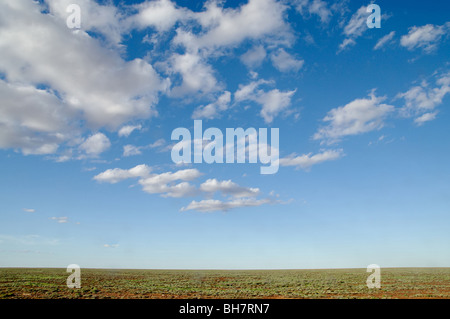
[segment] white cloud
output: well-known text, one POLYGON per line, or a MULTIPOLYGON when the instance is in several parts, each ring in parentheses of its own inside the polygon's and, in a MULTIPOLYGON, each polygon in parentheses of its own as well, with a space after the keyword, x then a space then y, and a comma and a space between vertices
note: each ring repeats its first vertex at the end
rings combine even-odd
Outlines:
POLYGON ((203 94, 219 90, 219 86, 215 77, 213 68, 204 61, 198 54, 186 53, 181 55, 176 53, 171 58, 169 62, 170 67, 169 72, 181 74, 182 82, 179 86, 172 87, 170 94, 173 97, 180 97, 194 93, 199 93, 203 94))
POLYGON ((276 115, 277 116, 280 112, 285 111, 290 107, 291 101, 292 96, 295 94, 296 90, 288 91, 279 91, 277 88, 272 90, 264 93, 260 95, 255 100, 262 105, 261 115, 264 119, 266 123, 271 123, 276 115))
POLYGON ((339 47, 339 52, 352 45, 355 45, 356 43, 355 39, 359 37, 368 29, 367 24, 367 17, 370 15, 367 11, 367 6, 363 5, 353 14, 349 21, 345 26, 343 32, 346 37, 339 47))
POLYGON ((356 44, 356 41, 350 38, 346 38, 339 46, 339 51, 337 52, 339 52, 350 46, 352 46, 356 44))
POLYGON ((362 6, 354 13, 347 24, 344 28, 344 34, 348 37, 354 37, 352 38, 358 37, 362 35, 364 31, 368 29, 367 24, 367 18, 369 15, 369 13, 367 13, 367 6, 362 6))
POLYGON ((92 135, 83 142, 79 147, 79 149, 89 156, 97 156, 101 153, 107 150, 111 145, 110 140, 102 133, 97 133, 92 135))
POLYGON ((433 112, 431 113, 426 113, 418 117, 414 120, 415 123, 420 126, 424 124, 426 122, 434 120, 436 118, 437 112, 433 112))
POLYGON ((210 1, 205 4, 205 10, 195 14, 195 19, 201 26, 204 32, 197 36, 189 31, 178 29, 178 33, 174 40, 174 43, 183 45, 191 52, 195 52, 201 49, 210 50, 229 46, 233 46, 238 44, 245 40, 251 39, 255 40, 273 36, 279 39, 286 39, 290 37, 289 28, 284 19, 284 14, 287 8, 283 3, 273 0, 249 0, 246 4, 234 9, 224 9, 218 6, 219 2, 215 1, 210 1))
POLYGON ((319 0, 298 0, 294 2, 296 6, 297 11, 301 13, 302 15, 306 15, 307 11, 310 15, 314 14, 317 15, 320 19, 322 23, 328 23, 330 19, 332 14, 331 10, 327 7, 327 3, 325 1, 319 0))
POLYGON ((15 84, 8 83, 0 79, 0 148, 20 148, 24 154, 53 154, 58 148, 59 143, 71 137, 70 129, 76 130, 68 123, 69 113, 61 108, 60 102, 53 92, 48 90, 38 89, 31 85, 15 84))
POLYGON ((381 103, 386 98, 382 97, 377 97, 373 91, 369 94, 369 98, 363 99, 357 99, 349 103, 344 106, 332 109, 323 120, 330 123, 326 126, 321 128, 315 133, 313 137, 315 140, 320 139, 332 143, 337 141, 344 136, 355 135, 382 128, 384 124, 384 120, 387 115, 394 110, 394 106, 381 103))
POLYGON ((79 123, 86 123, 86 127, 96 129, 104 126, 113 129, 132 119, 147 118, 157 114, 154 106, 158 99, 158 94, 165 89, 166 83, 161 81, 151 65, 141 59, 125 61, 120 57, 120 49, 112 49, 104 44, 102 40, 90 36, 85 30, 94 30, 101 33, 112 41, 119 41, 120 37, 115 28, 116 10, 113 6, 100 6, 91 1, 81 1, 82 15, 86 20, 82 24, 88 29, 74 30, 67 28, 64 2, 50 1, 50 13, 45 13, 43 4, 25 0, 19 0, 12 2, 0 2, 0 69, 4 77, 0 82, 2 113, 0 128, 0 148, 20 148, 26 154, 47 154, 54 153, 62 143, 70 142, 86 131, 85 127, 79 127, 79 123), (13 98, 16 102, 14 112, 8 105, 13 98), (39 89, 44 84, 46 89, 39 89))
POLYGON ((414 26, 410 28, 408 34, 401 37, 400 44, 405 47, 409 50, 413 50, 419 48, 423 49, 424 52, 429 53, 433 52, 438 46, 442 38, 447 35, 450 29, 450 22, 448 22, 443 25, 436 25, 428 24, 420 27, 414 26))
POLYGON ((269 199, 242 198, 240 198, 229 201, 223 201, 214 199, 210 199, 198 201, 193 201, 187 206, 181 208, 181 211, 195 210, 201 212, 227 211, 233 209, 244 207, 254 207, 263 205, 273 202, 269 199))
POLYGON ((35 212, 35 209, 24 208, 23 210, 24 212, 33 213, 35 212))
POLYGON ((395 31, 391 31, 390 33, 384 36, 380 39, 378 41, 374 47, 374 50, 376 50, 380 49, 390 42, 391 42, 395 35, 395 31))
POLYGON ((281 91, 277 89, 273 89, 269 91, 265 91, 261 89, 256 89, 262 84, 266 84, 271 82, 262 80, 252 82, 247 85, 240 85, 238 90, 234 93, 235 100, 239 102, 248 100, 253 101, 261 105, 262 107, 260 114, 264 119, 266 123, 271 123, 276 116, 283 111, 287 111, 291 103, 291 99, 297 90, 287 91, 281 91))
POLYGON ((123 146, 123 156, 126 157, 137 155, 138 155, 142 154, 141 149, 143 148, 133 145, 130 144, 123 146))
POLYGON ((122 17, 115 6, 111 4, 105 5, 99 5, 96 1, 88 0, 79 0, 75 1, 71 0, 46 0, 47 5, 48 3, 51 14, 58 18, 65 23, 66 20, 69 14, 66 10, 69 5, 75 3, 80 6, 81 14, 81 29, 85 31, 94 31, 104 36, 110 44, 114 44, 116 45, 120 43, 122 38, 121 34, 124 29, 121 23, 122 17))
POLYGON ((140 125, 126 125, 128 126, 123 126, 118 132, 118 136, 121 137, 127 137, 135 130, 141 130, 142 128, 142 126, 140 125))
POLYGON ((67 223, 68 221, 68 217, 52 217, 49 219, 57 221, 57 223, 67 223))
POLYGON ((138 183, 142 186, 142 190, 150 194, 158 194, 164 197, 190 197, 205 193, 209 196, 219 193, 223 196, 231 196, 233 200, 226 202, 210 199, 198 202, 194 201, 189 204, 186 208, 181 209, 186 210, 194 209, 202 211, 227 210, 233 208, 251 206, 258 206, 272 201, 268 199, 254 199, 261 193, 258 188, 243 187, 235 183, 230 180, 222 181, 215 179, 209 179, 202 183, 198 189, 193 185, 189 183, 203 175, 196 169, 185 169, 174 172, 166 172, 158 174, 151 174, 151 168, 145 165, 139 165, 131 169, 127 170, 117 168, 113 169, 109 169, 95 176, 93 179, 99 182, 105 182, 113 184, 126 179, 133 178, 139 178, 138 183))
POLYGON ((257 188, 248 188, 240 186, 230 180, 224 181, 219 181, 216 179, 209 179, 201 184, 199 189, 204 192, 211 193, 220 192, 225 195, 230 195, 237 198, 246 197, 251 197, 258 196, 261 191, 257 188))
POLYGON ((123 180, 131 178, 144 177, 149 176, 150 172, 151 172, 151 168, 144 164, 138 165, 132 168, 127 170, 116 168, 107 170, 93 177, 93 179, 99 182, 105 182, 114 184, 123 180))
POLYGON ((240 57, 240 60, 249 68, 254 68, 260 66, 266 57, 267 54, 266 51, 262 45, 260 45, 254 47, 250 49, 240 57))
POLYGON ((220 117, 220 113, 228 109, 230 105, 231 98, 231 94, 229 91, 225 91, 216 101, 205 106, 201 106, 195 109, 192 115, 192 119, 212 119, 220 117))
POLYGON ((167 172, 160 174, 154 174, 139 180, 139 183, 142 187, 145 192, 152 194, 162 194, 163 197, 179 197, 190 196, 195 194, 195 187, 186 182, 196 179, 202 175, 198 170, 194 169, 186 169, 184 170, 180 170, 173 173, 171 172, 167 172), (175 184, 176 181, 182 181, 181 183, 175 184))
POLYGON ((162 138, 160 139, 159 139, 153 143, 148 145, 149 148, 157 148, 162 146, 165 145, 166 141, 162 138))
POLYGON ((133 7, 139 12, 127 20, 130 24, 134 25, 140 29, 142 29, 150 26, 161 32, 170 30, 175 25, 177 21, 183 21, 191 17, 192 18, 194 17, 193 12, 187 9, 178 7, 175 3, 168 0, 155 0, 153 1, 146 1, 133 7))
POLYGON ((298 72, 302 67, 304 63, 304 60, 298 60, 294 58, 283 49, 281 47, 280 49, 274 53, 272 53, 271 58, 273 64, 279 71, 283 72, 287 72, 291 71, 294 72, 298 72))
POLYGON ((107 170, 93 177, 93 179, 99 182, 116 183, 126 179, 135 178, 139 178, 138 182, 142 187, 143 191, 152 194, 160 194, 164 197, 181 197, 194 195, 196 191, 195 187, 187 182, 194 180, 202 175, 197 169, 187 169, 174 172, 167 172, 159 174, 151 174, 151 168, 144 164, 142 164, 127 170, 116 168, 107 170))
POLYGON ((437 76, 436 85, 432 88, 425 80, 419 85, 411 87, 408 91, 398 94, 397 97, 404 99, 405 105, 400 110, 400 114, 406 117, 418 116, 416 117, 415 122, 420 125, 427 121, 435 119, 437 112, 432 111, 440 104, 441 104, 446 95, 450 93, 450 73, 437 76))
POLYGON ((312 153, 305 154, 298 156, 291 154, 290 156, 280 159, 280 166, 294 166, 298 169, 299 168, 306 170, 309 170, 312 166, 326 161, 330 161, 338 159, 345 155, 342 149, 336 150, 326 150, 316 154, 312 155, 312 153))

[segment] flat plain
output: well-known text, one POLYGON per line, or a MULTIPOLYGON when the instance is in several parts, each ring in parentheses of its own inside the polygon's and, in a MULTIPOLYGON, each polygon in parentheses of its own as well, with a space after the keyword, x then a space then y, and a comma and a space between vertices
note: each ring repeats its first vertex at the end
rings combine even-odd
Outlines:
POLYGON ((369 275, 364 269, 278 270, 130 270, 108 269, 81 269, 81 288, 68 289, 66 282, 69 275, 64 268, 0 268, 0 299, 100 299, 104 298, 113 299, 236 299, 251 299, 255 298, 266 299, 280 298, 285 299, 298 299, 302 298, 327 299, 371 298, 382 299, 386 298, 401 299, 450 299, 450 268, 381 268, 381 288, 367 288, 366 281, 369 275))

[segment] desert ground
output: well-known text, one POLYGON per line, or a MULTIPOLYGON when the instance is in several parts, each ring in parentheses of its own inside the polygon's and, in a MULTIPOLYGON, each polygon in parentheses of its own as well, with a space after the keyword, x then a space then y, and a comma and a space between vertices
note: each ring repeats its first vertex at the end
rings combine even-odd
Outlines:
POLYGON ((281 298, 286 299, 300 299, 305 298, 324 299, 384 298, 401 299, 450 299, 450 268, 381 268, 381 288, 367 288, 366 281, 369 274, 365 269, 276 270, 130 270, 108 269, 81 269, 81 288, 68 288, 66 282, 69 275, 64 268, 0 268, 0 299, 104 299, 230 299, 267 299, 281 298))

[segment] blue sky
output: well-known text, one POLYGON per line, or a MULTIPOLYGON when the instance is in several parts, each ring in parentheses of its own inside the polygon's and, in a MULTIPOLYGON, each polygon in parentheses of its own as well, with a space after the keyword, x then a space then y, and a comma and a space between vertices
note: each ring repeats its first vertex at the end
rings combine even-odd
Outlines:
POLYGON ((367 7, 371 2, 354 1, 330 2, 322 0, 168 1, 19 0, 0 4, 0 266, 61 267, 76 263, 82 267, 113 268, 325 268, 364 267, 373 263, 385 267, 450 267, 450 175, 449 156, 450 50, 448 13, 450 4, 444 1, 375 1, 381 7, 381 28, 367 28, 367 7), (276 174, 260 175, 260 164, 175 164, 171 158, 171 131, 183 126, 192 132, 195 119, 201 119, 205 128, 279 128, 279 169, 276 174), (68 28, 69 4, 80 5, 81 28, 68 28))

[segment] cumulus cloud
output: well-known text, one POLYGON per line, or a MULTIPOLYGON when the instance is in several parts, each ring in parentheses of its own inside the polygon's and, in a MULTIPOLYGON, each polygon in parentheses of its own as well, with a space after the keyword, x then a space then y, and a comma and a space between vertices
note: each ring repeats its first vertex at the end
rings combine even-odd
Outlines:
POLYGON ((198 170, 194 169, 187 169, 174 172, 167 172, 159 174, 151 173, 151 168, 144 164, 126 170, 118 168, 109 169, 93 177, 93 179, 99 182, 116 183, 126 179, 135 178, 139 178, 138 182, 142 187, 143 191, 152 194, 159 194, 164 197, 179 197, 190 196, 194 194, 196 190, 194 186, 187 182, 193 180, 203 175, 198 170))
POLYGON ((79 149, 89 156, 97 156, 101 153, 107 150, 111 145, 110 140, 102 133, 96 133, 87 138, 79 147, 79 149))
POLYGON ((145 192, 152 194, 160 194, 164 197, 179 197, 190 196, 195 194, 195 187, 187 182, 195 179, 201 176, 201 173, 196 169, 186 169, 184 170, 180 170, 173 173, 171 172, 167 172, 160 174, 154 174, 148 177, 143 178, 139 180, 139 183, 142 187, 145 192), (183 181, 177 184, 176 183, 177 181, 183 181))
MULTIPOLYGON (((207 1, 201 10, 195 12, 177 5, 174 1, 164 0, 146 1, 123 10, 109 2, 100 4, 89 0, 80 0, 76 2, 81 8, 82 17, 81 30, 71 30, 66 26, 67 10, 70 0, 48 0, 44 2, 19 0, 0 4, 0 73, 0 101, 3 107, 0 119, 0 148, 18 148, 25 154, 52 154, 58 151, 64 153, 59 159, 69 160, 71 151, 60 146, 73 146, 87 131, 105 128, 115 131, 121 128, 117 135, 126 137, 141 126, 123 125, 137 119, 146 119, 157 115, 156 106, 160 94, 167 93, 171 97, 181 97, 214 94, 222 89, 209 60, 248 41, 255 43, 255 52, 242 57, 244 63, 257 65, 265 56, 265 46, 270 45, 272 49, 291 44, 294 38, 288 24, 285 20, 288 7, 284 3, 274 0, 252 0, 234 8, 224 8, 221 1, 207 1), (154 28, 160 34, 174 29, 176 35, 170 39, 170 46, 183 48, 175 53, 162 56, 163 61, 157 61, 169 78, 164 80, 160 77, 149 62, 151 58, 124 60, 123 53, 122 36, 136 29, 154 28)), ((285 92, 274 91, 265 96, 263 115, 268 122, 289 103, 285 92)), ((285 51, 276 51, 272 58, 275 66, 282 70, 300 68, 302 61, 291 58, 282 62, 285 51)), ((208 105, 196 111, 201 118, 213 118, 226 106, 219 97, 219 103, 208 105)), ((313 1, 316 7, 321 1, 313 1)))
POLYGON ((118 132, 118 136, 123 137, 128 137, 133 131, 137 130, 141 130, 142 128, 142 126, 140 125, 125 125, 127 126, 123 126, 118 132))
POLYGON ((218 118, 221 112, 225 111, 229 108, 231 99, 231 94, 229 91, 225 91, 216 101, 205 106, 201 106, 195 109, 192 115, 192 119, 211 119, 218 118))
POLYGON ((25 208, 23 210, 24 212, 33 213, 35 212, 35 209, 25 208))
POLYGON ((100 6, 91 1, 81 1, 80 5, 85 8, 83 17, 93 16, 83 23, 87 29, 73 30, 67 28, 64 1, 48 1, 50 13, 46 13, 44 5, 37 2, 19 0, 12 2, 2 2, 0 6, 0 39, 0 71, 3 76, 0 84, 2 111, 0 147, 20 148, 26 154, 50 154, 55 152, 61 144, 76 139, 87 127, 79 127, 79 123, 86 123, 89 128, 109 127, 114 130, 125 122, 137 118, 146 118, 156 115, 155 105, 158 100, 158 94, 167 87, 150 64, 140 58, 125 62, 120 55, 120 51, 107 47, 100 38, 91 37, 86 31, 91 30, 101 33, 112 41, 120 41, 120 36, 115 28, 107 22, 115 23, 116 9, 111 6, 100 6), (13 98, 16 108, 22 115, 8 107, 13 98))
POLYGON ((267 84, 271 82, 263 80, 257 80, 259 81, 254 81, 246 85, 240 85, 239 88, 234 95, 236 102, 249 101, 254 101, 262 106, 260 114, 264 119, 266 123, 271 123, 275 117, 285 110, 286 112, 291 104, 291 99, 297 90, 287 91, 281 91, 277 89, 273 89, 269 91, 265 91, 257 88, 262 84, 267 84))
POLYGON ((250 68, 254 68, 260 66, 262 62, 263 62, 267 55, 266 51, 262 45, 260 45, 254 47, 250 49, 240 57, 240 59, 246 66, 250 68))
POLYGON ((148 1, 135 5, 133 8, 139 12, 127 19, 127 23, 140 29, 143 29, 147 27, 152 27, 160 32, 164 32, 170 29, 179 21, 185 21, 190 18, 194 18, 194 13, 187 9, 178 7, 174 2, 167 0, 156 0, 152 1, 148 1))
POLYGON ((405 105, 400 110, 401 115, 408 117, 416 116, 415 122, 420 125, 425 122, 430 121, 436 118, 437 112, 432 111, 440 104, 441 104, 446 95, 450 92, 450 73, 436 75, 435 86, 430 86, 428 82, 424 81, 419 85, 414 86, 404 93, 399 93, 396 97, 404 99, 405 105))
POLYGON ((123 156, 126 157, 137 155, 138 155, 142 154, 141 149, 143 147, 139 147, 134 145, 129 144, 124 146, 123 147, 123 156))
POLYGON ((179 73, 182 78, 182 83, 179 85, 172 88, 170 94, 173 97, 181 97, 188 94, 197 93, 203 94, 219 90, 220 87, 215 77, 213 68, 202 59, 200 55, 191 53, 180 54, 176 53, 171 58, 169 62, 170 67, 169 72, 174 73, 179 73))
POLYGON ((65 22, 68 16, 67 10, 68 6, 74 3, 80 6, 80 9, 82 17, 81 29, 85 31, 93 31, 98 33, 105 37, 110 44, 118 45, 121 42, 124 29, 122 22, 123 17, 116 7, 111 4, 99 4, 95 1, 89 0, 78 0, 75 2, 72 0, 46 0, 51 14, 60 20, 65 22))
POLYGON ((216 179, 209 179, 201 184, 199 189, 204 192, 211 193, 220 192, 225 195, 230 195, 237 198, 246 197, 251 197, 258 196, 261 191, 257 188, 248 188, 240 186, 230 180, 224 181, 219 181, 216 179))
POLYGON ((60 107, 60 102, 52 91, 44 89, 38 89, 32 85, 16 84, 9 83, 0 79, 0 148, 18 148, 25 154, 50 154, 55 153, 58 148, 60 143, 73 136, 71 129, 76 130, 69 123, 70 113, 60 107))
POLYGON ((309 170, 312 166, 326 161, 330 161, 338 159, 345 155, 342 149, 337 150, 326 150, 319 153, 313 155, 312 153, 305 154, 298 156, 296 154, 292 154, 287 157, 279 159, 281 166, 294 166, 299 169, 309 170))
POLYGON ((279 71, 284 72, 291 72, 289 71, 295 72, 299 71, 302 67, 304 63, 304 60, 299 60, 293 57, 284 50, 285 49, 280 48, 270 56, 273 64, 279 71))
POLYGON ((181 210, 215 211, 220 210, 228 210, 232 208, 254 206, 258 206, 274 201, 269 199, 256 199, 260 194, 259 188, 244 187, 237 184, 230 180, 221 181, 214 178, 208 179, 197 187, 190 183, 203 175, 196 169, 184 169, 173 172, 155 173, 151 173, 151 168, 145 165, 139 165, 128 170, 116 168, 107 170, 93 177, 93 179, 99 182, 104 182, 114 184, 121 181, 132 178, 138 178, 138 183, 142 186, 142 190, 150 194, 158 194, 164 197, 190 197, 205 194, 210 197, 218 193, 224 196, 230 196, 231 200, 227 201, 223 201, 216 199, 212 199, 202 200, 198 202, 193 201, 186 207, 181 210))
POLYGON ((132 168, 127 170, 116 168, 107 170, 93 177, 93 179, 99 182, 105 182, 114 184, 123 180, 131 178, 143 177, 148 176, 151 171, 150 167, 144 164, 138 165, 132 168))
POLYGON ((246 4, 234 9, 224 9, 219 6, 217 1, 208 1, 205 5, 205 10, 195 14, 194 19, 201 25, 203 32, 196 36, 190 31, 178 29, 178 33, 174 40, 174 43, 183 45, 191 52, 195 52, 199 50, 204 50, 208 51, 225 47, 237 45, 245 40, 255 40, 272 36, 286 39, 290 37, 289 27, 284 20, 284 14, 287 9, 285 5, 280 2, 273 0, 249 0, 246 4))
POLYGON ((388 114, 394 110, 394 106, 382 103, 386 99, 383 97, 376 97, 374 90, 369 94, 369 98, 357 99, 343 106, 331 110, 323 120, 325 122, 330 122, 327 126, 321 128, 314 134, 313 138, 316 140, 323 140, 331 143, 335 142, 348 135, 355 135, 382 128, 384 124, 384 120, 388 114))
POLYGON ((420 27, 414 26, 410 28, 408 34, 402 36, 400 42, 401 45, 409 50, 412 50, 420 48, 426 53, 430 53, 436 50, 441 40, 448 35, 450 28, 450 22, 448 22, 443 25, 436 25, 428 24, 420 27))
POLYGON ((270 199, 241 198, 240 198, 227 201, 223 201, 215 199, 209 199, 198 201, 193 200, 190 204, 185 207, 181 207, 181 211, 195 210, 201 212, 227 211, 233 209, 244 207, 253 207, 260 206, 266 204, 271 203, 270 199))

